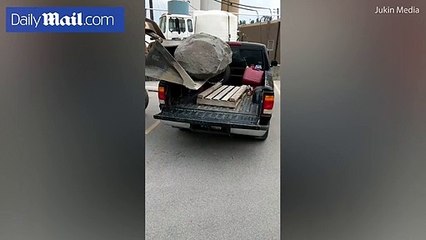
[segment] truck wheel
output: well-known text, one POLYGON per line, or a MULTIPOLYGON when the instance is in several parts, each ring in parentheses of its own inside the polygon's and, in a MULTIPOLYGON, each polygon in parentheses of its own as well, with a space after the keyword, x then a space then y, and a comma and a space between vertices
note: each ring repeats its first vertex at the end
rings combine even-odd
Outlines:
POLYGON ((145 109, 146 109, 149 103, 149 97, 148 92, 149 91, 145 90, 145 109))

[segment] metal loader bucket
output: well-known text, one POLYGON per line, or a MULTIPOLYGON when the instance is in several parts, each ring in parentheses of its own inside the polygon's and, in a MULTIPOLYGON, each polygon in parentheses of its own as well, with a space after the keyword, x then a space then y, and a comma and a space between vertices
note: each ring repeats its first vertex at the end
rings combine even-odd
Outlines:
POLYGON ((152 46, 146 58, 145 67, 145 75, 148 79, 151 78, 155 80, 162 80, 173 83, 183 85, 188 88, 194 90, 198 90, 202 85, 205 81, 198 83, 194 81, 176 60, 164 47, 159 41, 155 41, 152 46))

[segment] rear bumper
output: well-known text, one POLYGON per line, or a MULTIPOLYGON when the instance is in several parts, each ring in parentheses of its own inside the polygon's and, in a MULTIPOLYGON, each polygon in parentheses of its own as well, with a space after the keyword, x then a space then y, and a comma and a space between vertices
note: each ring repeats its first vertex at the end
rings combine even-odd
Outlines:
POLYGON ((267 129, 263 130, 248 129, 236 128, 231 128, 230 131, 231 134, 246 135, 246 136, 261 137, 265 135, 267 131, 267 129))
POLYGON ((190 129, 194 131, 211 132, 227 134, 243 135, 247 136, 260 137, 265 135, 268 130, 269 126, 244 126, 220 124, 205 123, 199 124, 195 124, 197 123, 192 124, 187 122, 181 122, 166 120, 161 120, 161 122, 167 125, 174 127, 181 128, 190 129))

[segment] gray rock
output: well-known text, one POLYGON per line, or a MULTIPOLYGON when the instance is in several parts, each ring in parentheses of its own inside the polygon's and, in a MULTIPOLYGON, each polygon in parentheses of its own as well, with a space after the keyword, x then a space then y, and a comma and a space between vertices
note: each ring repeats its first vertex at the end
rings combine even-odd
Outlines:
POLYGON ((232 51, 228 44, 217 37, 204 33, 195 34, 182 41, 176 49, 174 55, 175 58, 179 63, 188 73, 192 77, 199 79, 207 79, 222 73, 231 62, 232 60, 232 51))

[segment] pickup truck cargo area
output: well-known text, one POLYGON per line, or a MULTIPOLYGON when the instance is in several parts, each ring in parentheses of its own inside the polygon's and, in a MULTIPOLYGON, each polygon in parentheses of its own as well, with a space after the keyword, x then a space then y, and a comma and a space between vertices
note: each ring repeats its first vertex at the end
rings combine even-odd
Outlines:
POLYGON ((219 80, 212 82, 208 81, 203 83, 201 87, 197 89, 189 89, 180 84, 164 81, 159 81, 159 96, 161 113, 155 114, 153 118, 162 120, 162 122, 173 127, 184 128, 199 131, 217 132, 217 133, 246 135, 255 137, 262 140, 266 139, 268 135, 269 125, 272 114, 273 96, 273 87, 272 76, 269 71, 270 67, 266 52, 266 48, 263 44, 253 43, 239 42, 235 44, 230 43, 233 53, 233 60, 226 72, 219 76, 219 80), (243 86, 243 75, 247 67, 256 65, 264 72, 260 86, 252 85, 247 93, 243 94, 236 107, 229 107, 206 105, 197 103, 200 94, 213 86, 219 82, 224 85, 233 86, 243 86), (269 105, 269 109, 264 108, 269 105), (272 101, 268 103, 264 101, 272 101))

